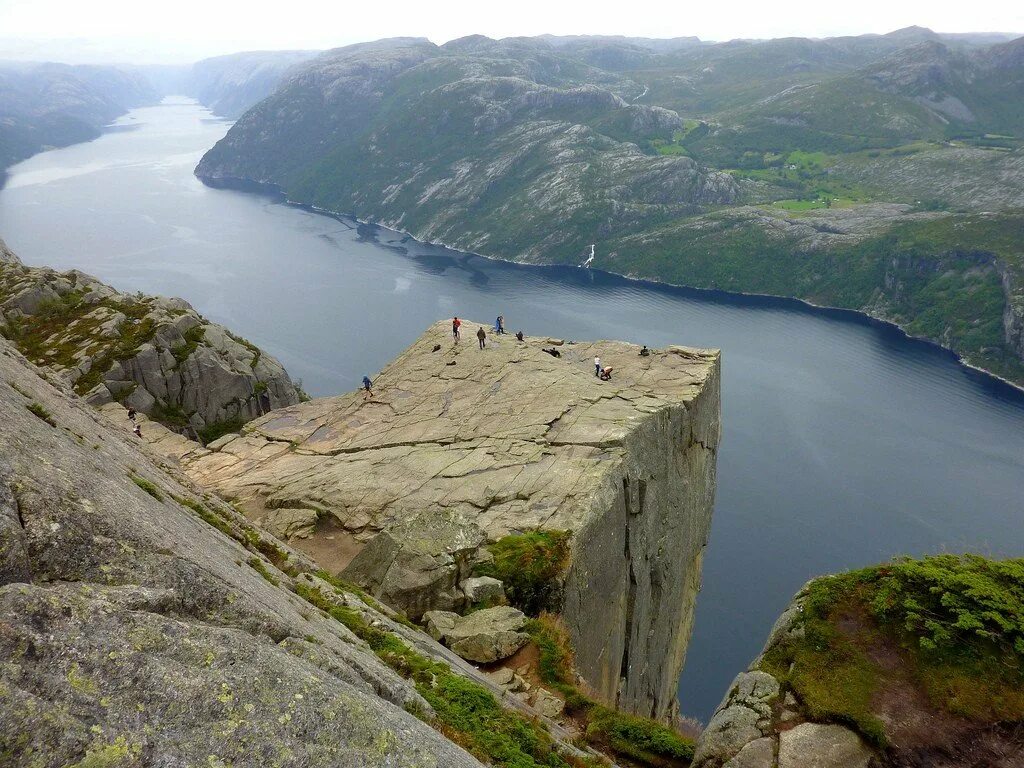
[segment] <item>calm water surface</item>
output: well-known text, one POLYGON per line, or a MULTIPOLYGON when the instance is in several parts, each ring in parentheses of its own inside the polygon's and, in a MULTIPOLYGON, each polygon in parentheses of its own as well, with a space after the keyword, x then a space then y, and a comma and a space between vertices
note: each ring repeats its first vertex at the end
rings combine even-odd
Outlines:
POLYGON ((82 269, 120 288, 186 297, 201 312, 243 334, 276 355, 314 396, 356 388, 364 372, 372 374, 416 338, 428 323, 452 314, 485 320, 504 313, 508 329, 582 339, 615 338, 656 346, 678 343, 722 348, 724 438, 720 452, 717 502, 694 635, 679 690, 684 712, 706 719, 733 678, 756 655, 776 615, 799 587, 814 575, 877 562, 895 555, 968 550, 1003 556, 1024 555, 1024 396, 958 365, 950 355, 885 327, 780 301, 727 297, 646 285, 575 269, 518 267, 425 245, 393 232, 307 212, 264 196, 206 188, 191 173, 199 158, 229 127, 193 103, 181 101, 135 111, 118 122, 120 129, 93 142, 37 156, 15 167, 0 197, 0 235, 29 264, 82 269))

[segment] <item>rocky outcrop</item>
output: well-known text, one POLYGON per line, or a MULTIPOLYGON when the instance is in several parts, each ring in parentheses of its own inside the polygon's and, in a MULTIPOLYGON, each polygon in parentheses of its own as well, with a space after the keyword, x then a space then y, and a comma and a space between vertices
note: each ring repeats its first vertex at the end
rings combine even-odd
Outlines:
POLYGON ((856 732, 841 725, 809 722, 792 693, 784 693, 778 679, 761 668, 761 661, 772 648, 790 638, 802 637, 801 615, 803 611, 803 591, 777 620, 761 654, 748 670, 739 674, 732 683, 727 694, 698 740, 692 768, 866 768, 875 753, 856 732))
MULTIPOLYGON (((58 380, 44 381, 27 361, 0 338, 0 612, 0 753, 10 766, 208 764, 307 766, 479 766, 478 762, 405 709, 430 717, 431 709, 408 681, 383 664, 363 641, 291 590, 313 564, 252 526, 221 501, 204 496, 172 467, 150 457, 140 444, 83 403, 58 380), (270 552, 281 570, 260 552, 270 552)), ((388 617, 348 594, 345 598, 383 627, 390 626, 388 617)), ((416 642, 442 658, 447 652, 423 634, 416 642)))
POLYGON ((301 393, 277 360, 219 325, 207 321, 184 300, 121 293, 78 270, 62 273, 43 268, 30 268, 8 259, 0 262, 0 330, 37 364, 53 369, 92 404, 101 405, 115 400, 148 414, 177 430, 212 437, 226 426, 236 426, 276 408, 300 402, 301 393))
MULTIPOLYGON (((376 378, 372 399, 354 393, 281 409, 246 426, 242 434, 216 446, 217 450, 182 458, 190 476, 228 497, 269 527, 306 509, 319 517, 315 531, 292 541, 332 571, 342 571, 415 616, 429 609, 450 610, 458 600, 477 529, 491 541, 510 533, 544 529, 572 531, 572 557, 565 581, 562 614, 574 645, 578 671, 600 698, 636 713, 662 718, 674 709, 676 683, 688 641, 713 502, 719 423, 719 353, 673 346, 641 358, 635 345, 609 341, 569 343, 541 338, 491 337, 484 351, 471 342, 453 343, 448 321, 436 324, 376 378), (611 381, 600 381, 593 372, 595 354, 614 369, 611 381)), ((467 322, 465 336, 477 327, 467 322)))

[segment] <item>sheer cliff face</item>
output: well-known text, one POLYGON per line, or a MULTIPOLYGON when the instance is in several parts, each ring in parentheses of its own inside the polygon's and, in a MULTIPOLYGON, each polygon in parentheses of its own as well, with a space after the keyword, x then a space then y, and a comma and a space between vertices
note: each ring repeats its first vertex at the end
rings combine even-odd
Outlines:
POLYGON ((573 531, 571 564, 567 575, 563 615, 577 650, 577 668, 600 698, 634 712, 661 718, 670 712, 688 638, 713 503, 719 422, 719 353, 675 347, 640 356, 637 346, 617 342, 565 343, 539 338, 489 337, 486 349, 478 349, 473 322, 463 324, 463 341, 454 343, 448 321, 435 325, 375 379, 372 399, 357 393, 282 409, 246 426, 244 435, 227 438, 182 459, 189 475, 239 502, 250 514, 336 571, 345 567, 367 542, 393 558, 367 586, 414 617, 431 608, 452 608, 459 598, 454 589, 481 542, 511 533, 545 528, 573 531), (380 534, 407 543, 404 561, 378 542, 380 534), (596 378, 593 357, 614 368, 611 382, 596 378), (412 522, 416 537, 405 535, 412 522))
POLYGON ((625 438, 623 460, 607 477, 600 504, 595 505, 593 516, 577 534, 573 545, 573 566, 566 584, 564 616, 573 636, 577 668, 603 698, 628 711, 659 719, 675 712, 678 679, 690 637, 697 593, 700 588, 703 551, 710 531, 716 480, 716 454, 720 431, 719 379, 717 365, 708 375, 698 395, 688 402, 670 405, 642 419, 625 438))
POLYGON ((185 82, 185 91, 207 106, 216 114, 231 118, 237 118, 254 105, 271 94, 292 69, 317 55, 316 51, 261 51, 240 53, 206 59, 193 64, 185 82))

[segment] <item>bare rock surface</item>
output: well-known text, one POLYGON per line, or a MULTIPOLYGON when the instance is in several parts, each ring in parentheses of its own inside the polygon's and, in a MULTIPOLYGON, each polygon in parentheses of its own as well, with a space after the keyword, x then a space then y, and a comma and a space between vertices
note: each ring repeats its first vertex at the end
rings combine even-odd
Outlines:
POLYGON ((543 351, 554 343, 548 338, 491 336, 484 351, 475 342, 476 323, 464 323, 462 343, 453 343, 448 320, 435 325, 377 376, 372 399, 355 393, 282 408, 245 426, 241 436, 219 443, 219 450, 183 458, 189 476, 235 501, 255 519, 274 529, 283 509, 316 509, 321 525, 308 541, 329 535, 364 548, 352 561, 346 574, 416 615, 431 609, 452 609, 471 554, 451 533, 481 531, 487 539, 541 528, 572 531, 573 543, 562 613, 573 639, 578 669, 603 699, 630 711, 663 718, 674 707, 676 682, 688 641, 713 503, 719 424, 719 352, 672 346, 642 357, 637 346, 613 341, 560 343, 558 358, 543 351), (610 382, 595 377, 593 357, 614 368, 610 382))
MULTIPOLYGON (((10 766, 122 765, 349 766, 479 766, 478 762, 406 710, 431 711, 412 685, 383 664, 362 640, 288 589, 293 579, 259 553, 276 551, 298 576, 313 569, 313 563, 250 524, 227 505, 198 491, 176 468, 77 398, 59 378, 51 383, 5 341, 0 339, 0 642, 0 753, 10 766)), ((448 653, 422 634, 406 630, 438 656, 448 653)), ((390 619, 377 612, 372 620, 383 625, 390 619)))
POLYGON ((512 655, 529 641, 529 635, 524 632, 527 617, 520 611, 507 605, 473 612, 466 616, 457 618, 454 623, 444 634, 445 642, 453 651, 466 660, 481 663, 488 663, 505 659, 512 655))
POLYGON ((79 271, 63 272, 21 265, 4 246, 0 249, 0 293, 0 329, 35 363, 55 370, 92 404, 98 406, 117 401, 152 415, 178 431, 187 431, 195 438, 201 429, 245 422, 275 408, 298 403, 301 394, 277 360, 220 325, 207 321, 182 299, 122 293, 79 271))

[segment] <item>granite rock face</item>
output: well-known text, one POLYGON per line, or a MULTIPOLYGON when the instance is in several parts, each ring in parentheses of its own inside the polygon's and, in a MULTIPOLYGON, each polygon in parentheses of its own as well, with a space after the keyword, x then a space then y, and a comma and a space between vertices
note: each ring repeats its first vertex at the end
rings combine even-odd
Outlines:
POLYGON ((54 369, 94 406, 115 401, 152 415, 177 430, 196 436, 199 431, 222 424, 247 421, 276 408, 299 402, 300 393, 278 361, 247 341, 202 317, 184 300, 121 293, 79 271, 60 273, 46 268, 29 268, 9 259, 0 259, 0 329, 36 363, 54 369))
MULTIPOLYGON (((0 753, 11 766, 117 765, 356 766, 479 766, 478 762, 405 709, 432 712, 411 684, 382 663, 362 640, 288 589, 315 565, 258 529, 223 503, 198 491, 173 464, 153 457, 142 443, 123 433, 53 376, 49 382, 5 340, 0 339, 0 753), (258 553, 277 550, 287 574, 258 553)), ((389 618, 346 594, 377 625, 390 627, 389 618)), ((404 630, 441 659, 447 652, 423 634, 404 630)))
POLYGON ((715 460, 719 434, 719 357, 716 351, 671 347, 641 358, 637 346, 613 341, 569 343, 543 338, 490 337, 486 349, 477 349, 474 323, 463 324, 463 343, 453 343, 448 321, 434 325, 376 378, 373 399, 353 394, 283 408, 246 426, 243 435, 220 444, 219 450, 183 457, 184 469, 199 482, 234 500, 272 530, 283 510, 313 510, 321 521, 313 535, 296 543, 332 571, 348 567, 375 593, 399 594, 389 585, 412 583, 415 597, 398 606, 418 614, 431 608, 450 609, 469 553, 445 546, 446 530, 482 531, 490 541, 514 532, 544 529, 572 531, 572 552, 562 613, 574 645, 578 670, 599 697, 628 711, 661 718, 670 713, 690 631, 715 491, 715 460), (407 524, 425 515, 444 523, 413 526, 421 542, 397 548, 407 524), (594 355, 615 369, 609 382, 594 374, 594 355), (423 554, 426 543, 433 549, 411 569, 394 565, 423 554), (428 574, 436 588, 419 589, 428 574))
POLYGON ((529 641, 529 635, 523 631, 526 625, 526 617, 522 612, 508 606, 502 606, 476 611, 465 616, 443 611, 433 611, 426 614, 428 630, 433 637, 443 642, 463 659, 479 663, 489 663, 507 658, 513 654, 529 641))

